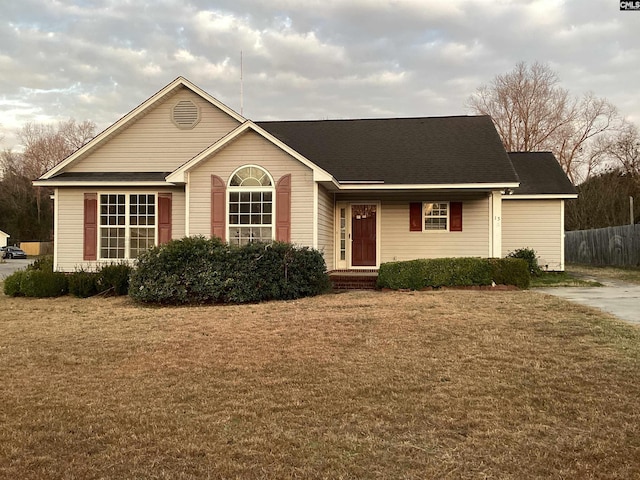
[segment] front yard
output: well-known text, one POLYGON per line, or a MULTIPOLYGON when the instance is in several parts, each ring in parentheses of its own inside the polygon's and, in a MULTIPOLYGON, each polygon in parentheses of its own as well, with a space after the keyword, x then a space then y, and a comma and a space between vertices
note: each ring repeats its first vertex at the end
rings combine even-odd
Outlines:
POLYGON ((32 479, 291 478, 640 478, 640 330, 598 312, 532 291, 498 292, 446 291, 403 293, 353 292, 294 301, 223 307, 158 308, 138 307, 127 298, 51 299, 0 298, 0 478, 32 479))

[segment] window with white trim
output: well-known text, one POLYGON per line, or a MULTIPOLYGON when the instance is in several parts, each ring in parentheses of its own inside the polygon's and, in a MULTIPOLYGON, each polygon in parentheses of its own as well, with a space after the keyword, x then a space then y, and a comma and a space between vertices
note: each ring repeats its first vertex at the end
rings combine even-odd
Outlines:
POLYGON ((155 245, 156 229, 156 199, 154 194, 100 194, 100 232, 99 245, 100 259, 130 259, 137 258, 139 254, 155 245))
POLYGON ((449 222, 449 202, 428 203, 423 203, 424 221, 424 231, 441 230, 447 231, 449 222))
POLYGON ((239 245, 258 241, 265 242, 273 241, 274 225, 274 189, 273 182, 269 174, 262 168, 255 166, 246 166, 237 170, 230 178, 228 192, 228 209, 229 243, 239 245))

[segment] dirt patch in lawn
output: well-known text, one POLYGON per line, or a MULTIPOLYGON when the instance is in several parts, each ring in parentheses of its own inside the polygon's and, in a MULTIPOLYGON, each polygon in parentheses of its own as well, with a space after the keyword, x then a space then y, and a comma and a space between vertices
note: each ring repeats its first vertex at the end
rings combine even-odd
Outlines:
POLYGON ((590 309, 533 292, 442 291, 438 292, 352 292, 295 301, 242 306, 167 308, 140 307, 123 298, 11 299, 0 294, 0 478, 454 478, 638 478, 640 468, 640 331, 590 309))

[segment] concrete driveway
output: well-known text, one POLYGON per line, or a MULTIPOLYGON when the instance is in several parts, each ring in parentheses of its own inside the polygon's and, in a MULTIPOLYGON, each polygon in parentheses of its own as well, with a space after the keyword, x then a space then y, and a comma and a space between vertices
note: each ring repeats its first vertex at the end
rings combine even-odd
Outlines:
POLYGON ((5 278, 17 270, 24 269, 30 264, 33 263, 33 259, 26 258, 28 259, 12 259, 0 260, 0 280, 5 278))
POLYGON ((574 302, 592 307, 595 307, 612 314, 623 320, 635 323, 640 325, 640 285, 611 280, 588 278, 597 281, 605 286, 599 287, 569 287, 547 288, 535 289, 538 291, 564 298, 574 302))

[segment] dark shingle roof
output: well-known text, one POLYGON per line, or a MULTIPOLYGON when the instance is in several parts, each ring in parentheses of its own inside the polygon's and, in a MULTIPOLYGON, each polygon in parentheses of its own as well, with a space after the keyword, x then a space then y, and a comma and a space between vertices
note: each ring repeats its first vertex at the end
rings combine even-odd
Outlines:
POLYGON ((554 155, 550 152, 510 152, 509 156, 514 167, 520 179, 520 187, 513 190, 516 195, 544 194, 573 194, 577 193, 575 188, 562 169, 554 155))
POLYGON ((458 116, 451 117, 307 121, 289 121, 257 122, 258 125, 332 175, 340 182, 357 181, 382 181, 387 184, 421 184, 510 183, 519 181, 489 116, 458 116))

